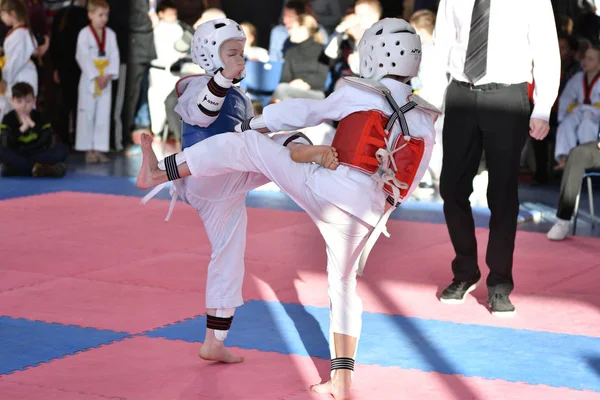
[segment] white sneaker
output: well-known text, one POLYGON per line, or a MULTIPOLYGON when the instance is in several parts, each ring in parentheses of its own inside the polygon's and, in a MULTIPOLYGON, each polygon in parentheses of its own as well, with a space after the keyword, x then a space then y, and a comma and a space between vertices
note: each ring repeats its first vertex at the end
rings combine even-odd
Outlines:
POLYGON ((550 240, 557 241, 564 240, 568 236, 571 226, 570 220, 565 220, 559 219, 552 228, 551 228, 547 234, 547 238, 550 240))

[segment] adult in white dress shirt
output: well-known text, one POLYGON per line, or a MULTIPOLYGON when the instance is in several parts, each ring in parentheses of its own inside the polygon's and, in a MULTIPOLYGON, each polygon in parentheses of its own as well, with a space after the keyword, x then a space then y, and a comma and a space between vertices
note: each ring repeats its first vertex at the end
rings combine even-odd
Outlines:
POLYGON ((474 222, 469 197, 473 190, 473 183, 484 150, 489 177, 487 197, 491 215, 486 261, 490 271, 487 277, 488 303, 493 314, 503 316, 514 314, 515 308, 508 297, 514 287, 512 269, 519 204, 518 193, 518 179, 521 153, 528 134, 536 140, 543 140, 549 131, 548 119, 559 88, 560 60, 556 29, 550 0, 441 0, 438 10, 435 33, 435 45, 450 80, 445 97, 445 117, 443 131, 443 162, 439 189, 444 202, 444 212, 455 255, 452 265, 454 280, 443 292, 440 300, 444 303, 462 303, 467 293, 474 290, 481 277, 478 261, 474 222), (528 97, 527 82, 535 82, 533 111, 528 97))

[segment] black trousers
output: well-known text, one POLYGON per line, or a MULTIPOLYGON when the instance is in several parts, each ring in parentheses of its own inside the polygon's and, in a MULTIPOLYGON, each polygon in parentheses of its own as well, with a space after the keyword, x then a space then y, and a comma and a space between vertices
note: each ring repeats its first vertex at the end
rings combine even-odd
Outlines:
POLYGON ((472 90, 453 80, 447 89, 443 133, 443 162, 440 183, 440 192, 444 202, 444 212, 451 240, 456 254, 452 264, 455 281, 467 281, 479 279, 480 273, 478 263, 474 221, 469 197, 473 191, 473 179, 477 172, 481 156, 484 151, 489 177, 487 199, 491 214, 486 260, 490 272, 487 278, 487 286, 509 294, 514 286, 512 271, 515 240, 519 207, 518 182, 521 153, 529 130, 530 104, 525 83, 481 91, 472 90))
POLYGON ((570 220, 573 214, 577 196, 580 191, 583 177, 586 169, 596 169, 600 168, 600 151, 597 142, 590 142, 573 148, 569 153, 561 181, 559 201, 557 213, 557 217, 564 220, 570 220))
POLYGON ((58 107, 58 121, 59 125, 57 130, 63 142, 70 147, 74 144, 75 138, 70 134, 76 129, 77 123, 78 90, 79 80, 81 75, 80 71, 59 71, 60 77, 60 83, 61 101, 58 107), (70 124, 72 118, 73 124, 73 131, 71 129, 70 124))
POLYGON ((149 68, 148 64, 130 63, 127 66, 126 79, 125 100, 123 108, 123 145, 126 147, 133 143, 131 135, 131 130, 134 124, 134 119, 139 107, 139 103, 142 92, 142 81, 149 68))
POLYGON ((36 163, 45 164, 54 164, 64 162, 68 155, 68 147, 63 144, 56 144, 54 146, 36 153, 22 154, 8 148, 0 147, 0 163, 5 164, 6 175, 31 176, 33 167, 36 163))

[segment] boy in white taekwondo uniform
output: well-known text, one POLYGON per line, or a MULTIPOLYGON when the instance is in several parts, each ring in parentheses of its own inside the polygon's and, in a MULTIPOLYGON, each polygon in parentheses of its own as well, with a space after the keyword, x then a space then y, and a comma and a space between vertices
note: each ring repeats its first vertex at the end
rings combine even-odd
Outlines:
POLYGON ((582 61, 583 71, 576 74, 569 80, 559 98, 558 120, 559 124, 556 140, 555 155, 556 159, 559 163, 557 169, 565 168, 567 156, 571 150, 578 145, 598 140, 600 120, 600 85, 598 81, 600 77, 600 47, 595 46, 588 49, 582 61))
MULTIPOLYGON (((248 172, 233 172, 200 180, 189 178, 176 182, 171 191, 173 197, 167 218, 168 221, 178 196, 195 209, 202 220, 212 247, 212 252, 207 274, 206 302, 207 314, 206 339, 198 353, 202 359, 230 363, 241 362, 243 358, 232 355, 224 346, 224 341, 231 326, 235 309, 243 304, 242 288, 244 273, 244 257, 246 237, 247 217, 245 202, 247 192, 270 182, 262 173, 248 172)), ((240 88, 233 85, 245 77, 243 52, 246 38, 239 24, 232 20, 223 18, 209 21, 198 26, 192 41, 192 59, 210 74, 185 77, 177 83, 178 103, 174 110, 181 116, 183 123, 181 148, 185 149, 213 136, 233 131, 235 126, 254 115, 251 102, 240 88)), ((281 146, 299 142, 310 143, 304 135, 279 135, 275 140, 281 146)), ((161 185, 147 195, 141 202, 145 203, 165 186, 161 185)), ((328 150, 329 146, 314 146, 313 151, 328 150)))
POLYGON ((19 82, 28 82, 34 89, 34 95, 37 96, 38 90, 38 77, 36 68, 31 58, 37 47, 37 43, 33 37, 29 29, 25 26, 20 26, 9 31, 6 36, 3 45, 5 57, 5 62, 2 68, 2 78, 6 83, 6 98, 11 100, 12 96, 11 91, 13 85, 19 82))
POLYGON ((102 0, 94 0, 88 2, 88 16, 91 24, 81 30, 78 36, 76 51, 76 60, 82 72, 78 90, 78 107, 75 148, 79 151, 86 151, 86 162, 107 162, 108 158, 103 154, 110 151, 110 134, 112 90, 111 80, 118 80, 120 60, 116 36, 113 30, 107 27, 109 8, 107 3, 102 0))
MULTIPOLYGON (((440 111, 411 94, 411 87, 405 83, 417 74, 421 56, 420 41, 413 28, 404 20, 387 18, 378 22, 366 31, 359 44, 361 75, 368 79, 349 78, 346 85, 323 100, 298 99, 286 101, 265 107, 263 115, 246 122, 240 127, 244 132, 218 135, 158 162, 152 150, 150 136, 144 136, 142 144, 144 159, 137 181, 139 188, 147 188, 185 176, 203 178, 236 171, 250 171, 265 174, 306 211, 316 224, 325 240, 328 258, 328 291, 331 307, 331 381, 313 386, 315 392, 332 394, 336 399, 346 399, 349 394, 357 344, 361 329, 362 303, 356 292, 357 276, 361 271, 370 248, 383 228, 390 213, 403 199, 408 198, 427 169, 435 135, 433 124, 440 111), (290 151, 275 144, 259 132, 290 130, 317 125, 326 120, 339 120, 340 124, 332 145, 338 150, 340 166, 328 165, 329 169, 316 165, 295 163, 290 156, 290 151), (386 197, 392 206, 386 211, 386 197)), ((298 145, 291 154, 305 146, 298 145)))

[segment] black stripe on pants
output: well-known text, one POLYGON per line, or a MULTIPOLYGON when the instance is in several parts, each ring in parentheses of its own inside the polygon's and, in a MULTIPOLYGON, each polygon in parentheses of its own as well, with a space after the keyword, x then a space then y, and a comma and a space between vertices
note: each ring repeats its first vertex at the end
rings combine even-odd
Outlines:
POLYGON ((490 270, 487 280, 487 286, 496 286, 495 290, 510 292, 514 286, 512 274, 513 256, 519 207, 518 192, 518 182, 521 154, 529 129, 530 106, 525 83, 484 91, 474 91, 454 81, 447 88, 443 134, 443 162, 439 188, 444 202, 444 213, 451 240, 456 254, 452 264, 455 281, 477 280, 480 275, 477 259, 477 246, 474 221, 469 197, 473 191, 473 179, 476 175, 481 157, 484 151, 489 177, 487 196, 488 204, 491 212, 489 237, 486 258, 486 262, 490 270))

